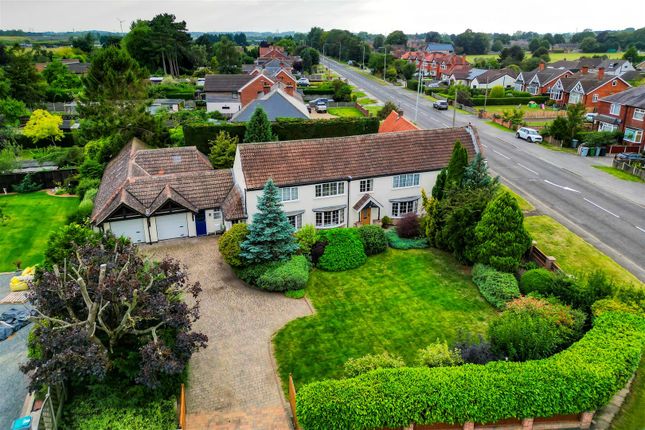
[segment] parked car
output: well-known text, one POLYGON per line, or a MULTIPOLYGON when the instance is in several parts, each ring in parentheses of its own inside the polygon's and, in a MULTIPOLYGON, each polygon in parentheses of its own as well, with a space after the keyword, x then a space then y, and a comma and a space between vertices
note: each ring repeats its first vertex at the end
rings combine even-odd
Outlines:
POLYGON ((448 105, 447 101, 443 100, 438 100, 433 103, 433 108, 437 109, 438 110, 446 110, 448 109, 448 105))
POLYGON ((585 115, 585 121, 588 122, 592 123, 594 122, 596 117, 599 114, 592 112, 590 112, 585 115))
POLYGON ((334 100, 333 99, 325 98, 316 98, 316 99, 309 101, 309 105, 313 107, 319 104, 326 104, 334 102, 334 100))
POLYGON ((317 113, 327 113, 327 105, 324 103, 320 104, 316 104, 315 108, 317 113))
POLYGON ((516 138, 520 138, 532 143, 537 142, 542 142, 543 138, 542 137, 537 130, 526 127, 522 127, 516 131, 516 138))
POLYGON ((616 155, 617 159, 625 161, 636 161, 645 162, 645 156, 642 155, 638 153, 620 153, 616 155))
POLYGON ((310 83, 309 79, 305 77, 302 77, 297 80, 297 84, 300 86, 309 86, 310 84, 310 83))

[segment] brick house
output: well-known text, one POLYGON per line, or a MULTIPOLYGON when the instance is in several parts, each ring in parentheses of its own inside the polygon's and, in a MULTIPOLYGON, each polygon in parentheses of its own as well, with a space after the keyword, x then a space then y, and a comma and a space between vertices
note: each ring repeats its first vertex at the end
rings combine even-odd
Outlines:
POLYGON ((225 74, 221 75, 206 75, 203 90, 208 112, 218 111, 224 115, 230 117, 239 111, 245 106, 258 97, 258 95, 267 94, 275 83, 271 78, 263 74, 252 75, 250 74, 225 74))
POLYGON ((255 67, 250 73, 250 75, 255 76, 259 74, 263 74, 267 76, 275 82, 280 82, 283 84, 283 88, 285 92, 292 96, 295 96, 297 86, 297 82, 295 78, 286 68, 280 67, 276 68, 272 67, 255 67))
POLYGON ((401 56, 402 59, 415 64, 420 69, 424 64, 424 74, 434 79, 447 81, 454 72, 468 72, 470 69, 470 65, 464 56, 448 53, 439 52, 413 51, 408 51, 401 56))
POLYGON ((581 103, 590 111, 596 111, 601 98, 621 92, 631 87, 631 85, 621 77, 611 76, 606 76, 604 72, 604 68, 600 67, 597 74, 593 74, 589 73, 587 68, 583 67, 581 72, 574 74, 569 77, 559 78, 551 89, 550 98, 555 101, 557 105, 564 106, 567 104, 574 104, 581 103))
POLYGON ((528 92, 533 95, 549 95, 552 87, 558 79, 573 75, 572 71, 565 69, 546 68, 544 63, 540 63, 539 67, 530 72, 522 72, 518 75, 514 85, 515 90, 528 92))
POLYGON ((600 99, 598 107, 598 114, 595 120, 598 131, 614 131, 619 130, 624 133, 623 143, 632 146, 639 152, 645 150, 645 143, 643 139, 643 133, 645 129, 645 86, 630 88, 624 91, 600 99))

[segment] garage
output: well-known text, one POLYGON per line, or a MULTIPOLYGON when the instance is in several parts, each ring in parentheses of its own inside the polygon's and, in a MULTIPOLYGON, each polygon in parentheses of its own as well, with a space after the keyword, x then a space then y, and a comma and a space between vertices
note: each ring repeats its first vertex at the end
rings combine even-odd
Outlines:
POLYGON ((162 240, 188 236, 188 229, 186 212, 160 216, 156 217, 157 234, 158 240, 162 240))
POLYGON ((141 243, 146 242, 144 230, 145 223, 145 218, 136 218, 119 221, 110 222, 110 229, 114 235, 118 237, 123 236, 129 238, 132 243, 141 243))

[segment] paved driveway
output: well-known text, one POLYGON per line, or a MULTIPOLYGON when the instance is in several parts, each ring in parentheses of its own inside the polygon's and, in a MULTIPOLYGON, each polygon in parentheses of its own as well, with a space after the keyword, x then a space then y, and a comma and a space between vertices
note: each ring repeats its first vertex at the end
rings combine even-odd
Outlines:
MULTIPOLYGON (((5 340, 0 342, 0 389, 2 392, 0 395, 0 429, 8 429, 14 419, 19 417, 27 392, 28 380, 26 376, 19 370, 19 366, 27 361, 27 348, 26 344, 31 325, 28 325, 17 332, 5 340)), ((0 299, 9 293, 9 282, 13 274, 0 274, 0 299)), ((0 314, 12 307, 20 309, 24 307, 23 305, 7 304, 0 304, 0 314)))
POLYGON ((306 301, 286 298, 283 294, 263 292, 249 287, 239 280, 221 257, 217 249, 217 237, 209 237, 171 240, 141 247, 144 252, 156 258, 168 255, 178 259, 188 266, 189 280, 201 282, 203 290, 201 297, 201 317, 194 327, 209 337, 208 347, 194 355, 190 363, 190 372, 187 390, 187 429, 268 430, 291 429, 288 410, 274 366, 271 350, 271 336, 289 321, 312 313, 306 301))

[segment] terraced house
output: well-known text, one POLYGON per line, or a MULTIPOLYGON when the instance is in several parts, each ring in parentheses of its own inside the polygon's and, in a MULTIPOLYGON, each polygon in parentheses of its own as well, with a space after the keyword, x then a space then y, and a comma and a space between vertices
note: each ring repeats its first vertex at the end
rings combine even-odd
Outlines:
POLYGON ((627 81, 620 77, 612 75, 606 75, 603 67, 600 67, 597 73, 589 73, 588 68, 584 66, 581 71, 568 77, 559 78, 551 89, 550 98, 555 101, 557 105, 576 104, 581 103, 589 110, 596 110, 601 98, 624 91, 632 86, 627 81))

